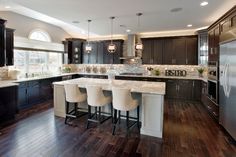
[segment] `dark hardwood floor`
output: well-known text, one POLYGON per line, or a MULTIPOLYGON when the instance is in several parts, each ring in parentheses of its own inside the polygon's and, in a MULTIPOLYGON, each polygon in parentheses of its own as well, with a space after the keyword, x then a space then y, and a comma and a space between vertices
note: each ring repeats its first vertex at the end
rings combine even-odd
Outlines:
POLYGON ((107 121, 100 128, 92 124, 89 130, 85 130, 86 116, 76 121, 71 121, 72 124, 77 126, 72 126, 64 125, 64 118, 54 117, 52 108, 50 107, 52 102, 44 104, 31 110, 27 110, 19 114, 15 123, 1 129, 2 135, 0 135, 0 156, 3 157, 88 157, 100 157, 104 156, 113 157, 129 156, 134 157, 205 157, 234 157, 236 153, 236 147, 228 142, 228 138, 221 127, 209 116, 207 112, 200 103, 166 100, 165 105, 164 132, 164 136, 163 141, 153 137, 145 136, 139 134, 137 128, 133 129, 128 137, 125 136, 124 124, 117 129, 117 135, 111 136, 111 120, 107 121))

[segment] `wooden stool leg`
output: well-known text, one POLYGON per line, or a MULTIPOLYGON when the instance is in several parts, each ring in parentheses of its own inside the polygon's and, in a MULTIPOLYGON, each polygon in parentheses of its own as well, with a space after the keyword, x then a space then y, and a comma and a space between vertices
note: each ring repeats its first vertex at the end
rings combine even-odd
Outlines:
POLYGON ((111 112, 112 124, 114 122, 113 115, 113 106, 111 102, 111 112))
POLYGON ((99 115, 98 117, 99 121, 99 125, 101 122, 101 107, 99 107, 99 115))

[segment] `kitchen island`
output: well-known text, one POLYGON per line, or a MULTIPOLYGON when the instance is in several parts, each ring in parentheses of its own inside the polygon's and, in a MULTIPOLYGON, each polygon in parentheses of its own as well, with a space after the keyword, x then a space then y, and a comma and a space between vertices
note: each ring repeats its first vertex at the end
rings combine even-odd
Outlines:
MULTIPOLYGON (((105 92, 111 92, 113 86, 115 86, 132 89, 131 91, 139 101, 139 105, 141 106, 141 121, 142 125, 141 130, 141 134, 162 138, 163 128, 164 103, 165 87, 165 82, 157 82, 139 81, 117 80, 100 79, 88 78, 80 78, 64 81, 54 83, 54 111, 55 115, 61 117, 65 117, 65 100, 64 83, 71 83, 78 84, 78 87, 82 88, 82 89, 86 87, 86 85, 100 85, 105 92)), ((104 111, 109 111, 105 107, 104 111)), ((131 115, 133 114, 135 113, 131 113, 131 115)))

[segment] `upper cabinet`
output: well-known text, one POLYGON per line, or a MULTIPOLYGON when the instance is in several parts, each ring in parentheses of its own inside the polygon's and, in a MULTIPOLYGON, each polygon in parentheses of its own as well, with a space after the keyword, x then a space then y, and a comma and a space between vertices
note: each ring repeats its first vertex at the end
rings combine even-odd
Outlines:
POLYGON ((71 38, 69 38, 64 41, 63 42, 65 49, 65 53, 67 54, 68 58, 67 57, 68 63, 69 64, 81 64, 82 62, 82 56, 83 48, 83 44, 85 40, 81 39, 71 38))
POLYGON ((14 31, 15 31, 14 29, 6 28, 6 65, 11 66, 9 65, 14 65, 14 31))
MULTIPOLYGON (((88 64, 120 64, 121 62, 120 57, 122 57, 123 51, 123 40, 114 40, 113 42, 116 46, 117 47, 116 52, 112 53, 109 53, 107 49, 107 48, 110 43, 110 41, 96 41, 90 42, 90 43, 92 47, 92 51, 89 53, 83 51, 83 62, 81 63, 88 64)), ((84 45, 84 49, 86 44, 86 42, 84 45)))
POLYGON ((234 27, 236 27, 236 6, 235 6, 226 13, 219 19, 208 28, 208 49, 209 47, 208 55, 208 59, 209 61, 213 61, 218 62, 219 60, 219 54, 220 52, 219 47, 220 35, 225 32, 229 31, 234 27))
POLYGON ((0 19, 0 66, 11 65, 15 64, 14 63, 13 61, 14 53, 14 29, 6 28, 5 27, 6 20, 0 19))
POLYGON ((185 37, 176 37, 156 38, 142 39, 143 45, 144 45, 144 49, 142 54, 142 58, 143 64, 157 64, 178 65, 197 65, 198 61, 197 57, 198 55, 198 41, 197 36, 189 36, 185 37))

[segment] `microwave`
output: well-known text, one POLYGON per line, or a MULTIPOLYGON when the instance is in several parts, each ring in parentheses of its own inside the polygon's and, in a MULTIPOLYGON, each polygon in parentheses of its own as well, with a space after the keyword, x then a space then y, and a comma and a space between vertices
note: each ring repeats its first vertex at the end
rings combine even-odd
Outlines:
POLYGON ((217 81, 218 79, 218 62, 209 62, 208 65, 208 79, 217 81))

